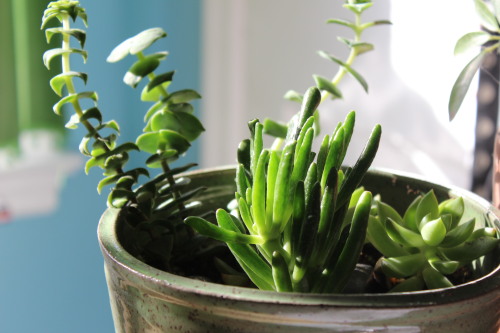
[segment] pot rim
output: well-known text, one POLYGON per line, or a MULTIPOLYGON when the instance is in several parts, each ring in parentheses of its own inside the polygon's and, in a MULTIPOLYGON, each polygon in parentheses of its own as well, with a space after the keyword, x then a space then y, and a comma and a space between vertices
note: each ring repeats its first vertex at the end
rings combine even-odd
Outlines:
MULTIPOLYGON (((342 306, 350 305, 360 307, 404 307, 442 305, 462 301, 495 292, 500 295, 500 265, 483 277, 463 284, 447 288, 410 292, 388 293, 334 294, 292 293, 287 292, 281 293, 250 288, 225 285, 202 281, 177 275, 154 268, 135 258, 124 249, 117 238, 116 223, 119 209, 109 207, 104 213, 98 225, 98 238, 105 261, 146 282, 151 289, 167 289, 185 293, 190 293, 205 297, 222 298, 229 300, 277 304, 327 305, 342 306)), ((474 201, 495 217, 496 228, 500 228, 499 211, 486 200, 473 193, 457 187, 441 185, 414 174, 378 168, 372 168, 368 173, 389 177, 398 177, 398 179, 412 179, 446 189, 453 195, 463 196, 474 201)), ((195 174, 229 172, 235 166, 224 166, 215 168, 201 169, 188 173, 195 174)))

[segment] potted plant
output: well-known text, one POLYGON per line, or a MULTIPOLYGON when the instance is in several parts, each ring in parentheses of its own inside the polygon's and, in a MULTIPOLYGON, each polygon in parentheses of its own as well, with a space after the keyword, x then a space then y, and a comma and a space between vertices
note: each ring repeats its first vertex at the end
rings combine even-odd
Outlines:
POLYGON ((366 81, 351 67, 356 56, 374 48, 360 39, 363 30, 386 21, 362 23, 360 15, 372 5, 371 1, 347 1, 345 7, 354 13, 355 21, 330 20, 354 30, 355 40, 342 40, 352 50, 346 62, 326 53, 321 55, 341 66, 333 81, 315 75, 315 86, 303 96, 292 91, 288 97, 301 103, 300 111, 285 125, 270 120, 249 122, 250 139, 243 141, 238 150, 238 166, 184 173, 191 165, 172 168, 171 163, 180 157, 203 131, 202 123, 192 115, 191 101, 201 96, 193 90, 168 91, 174 72, 159 73, 155 71, 166 56, 165 52, 145 54, 149 46, 167 34, 160 28, 149 29, 123 42, 112 51, 108 59, 113 63, 131 54, 138 58, 123 78, 125 83, 136 88, 144 78, 149 79, 141 94, 142 100, 154 102, 145 115, 146 126, 135 143, 117 144, 118 125, 113 121, 105 121, 97 106, 96 92, 78 92, 76 80, 87 81, 87 74, 71 70, 71 55, 77 54, 86 59, 84 30, 72 28, 70 22, 80 18, 86 23, 86 13, 77 1, 53 1, 44 13, 43 26, 52 19, 58 19, 63 27, 47 29, 47 38, 62 35, 62 47, 47 51, 43 59, 48 67, 54 57, 62 57, 62 73, 51 80, 51 87, 62 98, 53 108, 57 114, 68 104, 75 112, 66 127, 84 126, 87 132, 80 146, 81 153, 90 156, 85 168, 101 167, 105 175, 97 190, 113 184, 108 199, 109 209, 103 214, 98 233, 106 264, 105 268, 116 330, 120 332, 150 331, 167 332, 273 332, 281 330, 304 332, 388 330, 393 331, 471 331, 493 331, 498 329, 497 309, 499 301, 500 271, 498 260, 498 221, 495 209, 487 202, 465 191, 442 186, 400 174, 368 169, 379 145, 382 129, 376 125, 365 149, 353 167, 343 167, 342 162, 354 129, 355 113, 349 113, 332 134, 324 137, 316 155, 312 143, 318 131, 318 106, 327 96, 342 97, 337 83, 348 72, 366 88, 366 81), (160 170, 159 175, 141 182, 150 173, 147 168, 126 168, 129 154, 136 150, 148 153, 147 167, 160 170), (264 149, 263 132, 276 137, 272 147, 264 149), (224 211, 236 193, 232 214, 224 211), (387 294, 388 284, 395 284, 393 292, 387 294), (80 44, 79 49, 72 46, 72 38, 80 44))

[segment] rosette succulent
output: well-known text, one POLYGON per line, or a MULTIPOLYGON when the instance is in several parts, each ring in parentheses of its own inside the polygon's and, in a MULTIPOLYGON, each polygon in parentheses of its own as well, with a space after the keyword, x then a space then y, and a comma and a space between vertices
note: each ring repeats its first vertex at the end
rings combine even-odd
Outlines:
POLYGON ((467 217, 465 203, 462 197, 448 199, 439 203, 432 189, 424 195, 418 196, 407 209, 402 217, 391 205, 375 199, 367 231, 367 239, 383 256, 379 262, 382 271, 388 278, 395 278, 398 282, 391 291, 407 291, 451 287, 453 284, 447 276, 454 273, 460 268, 483 256, 497 247, 500 241, 496 236, 496 231, 492 228, 478 228, 476 221, 479 217, 467 217))

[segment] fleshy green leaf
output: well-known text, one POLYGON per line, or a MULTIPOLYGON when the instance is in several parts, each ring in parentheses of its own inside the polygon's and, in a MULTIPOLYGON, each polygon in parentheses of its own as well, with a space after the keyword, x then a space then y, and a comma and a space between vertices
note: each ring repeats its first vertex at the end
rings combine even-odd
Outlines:
POLYGON ((423 277, 427 287, 430 289, 435 289, 452 287, 453 285, 446 277, 434 268, 430 266, 427 266, 423 271, 423 277))
POLYGON ((278 138, 285 138, 288 128, 286 124, 282 124, 268 118, 265 118, 263 124, 264 128, 264 133, 272 136, 278 138))
POLYGON ((446 228, 441 218, 439 218, 428 222, 422 227, 421 234, 423 239, 427 245, 432 246, 437 246, 442 242, 446 235, 446 228))
POLYGON ((497 20, 494 13, 490 10, 489 6, 482 0, 475 0, 475 5, 476 11, 479 16, 482 25, 486 28, 491 31, 497 31, 499 28, 497 20))
POLYGON ((67 73, 62 73, 54 77, 50 80, 50 85, 52 89, 57 95, 62 96, 62 91, 63 87, 67 84, 68 80, 70 80, 75 77, 81 78, 85 85, 87 82, 88 75, 86 73, 78 72, 65 72, 67 73))
POLYGON ((464 261, 471 261, 476 259, 486 254, 496 248, 500 244, 500 239, 495 238, 491 237, 480 237, 472 241, 469 241, 458 246, 449 248, 441 248, 440 250, 447 258, 451 260, 464 261))
POLYGON ((441 273, 445 275, 449 275, 454 273, 460 266, 460 262, 458 261, 446 261, 435 259, 437 260, 429 260, 429 264, 435 269, 441 273))
POLYGON ((263 242, 261 237, 259 236, 243 234, 238 232, 233 231, 224 229, 215 225, 211 223, 206 220, 199 217, 191 216, 186 219, 185 223, 190 226, 194 229, 201 234, 217 240, 231 243, 248 244, 260 244, 263 242))
POLYGON ((500 21, 500 0, 493 0, 490 2, 492 2, 494 10, 494 13, 497 21, 500 21))
POLYGON ((476 49, 490 40, 491 36, 488 32, 480 31, 478 32, 474 32, 468 33, 460 38, 456 43, 454 51, 455 55, 458 55, 466 52, 472 49, 476 49))
POLYGON ((133 198, 134 198, 134 194, 132 191, 121 189, 114 189, 110 194, 108 197, 108 203, 111 207, 120 208, 124 206, 127 202, 133 198))
POLYGON ((447 214, 451 215, 452 219, 451 230, 457 226, 461 219, 465 209, 464 199, 461 197, 457 197, 459 198, 455 198, 449 199, 444 201, 439 204, 439 215, 443 215, 447 214))
POLYGON ((388 217, 389 218, 390 218, 397 223, 403 226, 404 226, 403 218, 402 218, 396 210, 389 205, 383 202, 379 201, 376 202, 377 205, 378 213, 380 219, 384 224, 388 217))
POLYGON ((367 231, 367 238, 370 243, 380 252, 386 257, 397 257, 407 255, 409 254, 402 246, 392 240, 388 235, 384 226, 379 219, 372 216, 370 216, 367 231))
POLYGON ((149 56, 139 60, 135 63, 132 66, 124 76, 123 81, 128 85, 135 88, 142 79, 143 78, 151 73, 159 66, 160 62, 157 57, 153 56, 149 56))
POLYGON ((62 115, 62 109, 63 105, 69 103, 73 103, 81 99, 90 99, 94 101, 95 102, 97 102, 98 98, 98 96, 96 92, 80 92, 82 93, 72 94, 65 97, 64 97, 56 103, 53 107, 54 112, 58 115, 62 115))
POLYGON ((403 218, 404 222, 404 225, 408 228, 416 232, 420 232, 418 227, 420 223, 421 222, 417 220, 417 208, 419 204, 422 199, 422 196, 418 196, 409 206, 406 211, 403 218))
POLYGON ((293 289, 290 274, 288 270, 288 266, 286 261, 282 254, 275 250, 272 255, 272 273, 277 292, 289 292, 293 291, 293 289))
POLYGON ((84 63, 86 62, 88 55, 87 51, 79 49, 70 49, 54 48, 56 49, 51 49, 46 51, 43 55, 43 59, 44 65, 48 68, 46 69, 50 69, 50 63, 55 57, 64 55, 75 54, 80 54, 83 58, 84 63))
POLYGON ((355 25, 353 22, 341 19, 337 19, 333 18, 335 19, 328 19, 326 22, 330 24, 336 24, 341 25, 352 29, 356 26, 355 25))
POLYGON ((133 55, 143 51, 147 48, 157 40, 167 36, 166 32, 160 28, 153 28, 144 31, 124 41, 114 48, 110 54, 107 59, 108 62, 116 62, 124 58, 129 54, 133 55))
POLYGON ((146 87, 147 89, 147 91, 151 91, 154 88, 167 82, 171 82, 175 73, 175 71, 169 71, 171 72, 164 73, 157 76, 152 80, 150 81, 146 87))
POLYGON ((165 129, 171 130, 177 132, 182 135, 190 141, 194 140, 205 130, 198 118, 193 115, 187 113, 181 112, 176 113, 169 111, 165 111, 155 114, 151 120, 151 127, 152 131, 157 131, 165 129))
POLYGON ((448 108, 450 121, 454 119, 463 101, 471 83, 474 77, 483 61, 483 60, 487 53, 483 51, 473 58, 464 68, 459 75, 453 86, 450 97, 448 108))
POLYGON ((292 101, 294 101, 300 103, 302 103, 303 99, 303 95, 295 91, 291 90, 287 92, 286 92, 283 98, 292 101))
POLYGON ((93 119, 97 120, 99 124, 102 122, 102 115, 101 113, 97 107, 93 107, 84 111, 83 110, 83 114, 80 118, 80 121, 86 121, 92 119, 93 119))
POLYGON ((387 258, 383 258, 380 263, 381 263, 381 268, 386 275, 391 277, 402 278, 408 277, 414 275, 421 270, 423 266, 426 261, 425 257, 420 253, 416 253, 418 254, 414 254, 396 257, 387 258))
POLYGON ((114 176, 110 176, 103 179, 98 183, 97 190, 100 195, 101 193, 103 188, 108 185, 114 184, 120 177, 120 175, 112 175, 114 176))
POLYGON ((177 150, 179 154, 183 154, 190 146, 189 142, 184 137, 177 133, 173 131, 169 130, 161 130, 158 132, 144 133, 138 137, 136 143, 140 150, 153 154, 157 153, 158 150, 162 151, 164 150, 173 149, 177 150))
POLYGON ((401 226, 396 222, 389 218, 388 218, 385 224, 386 231, 391 239, 400 244, 407 247, 422 247, 426 244, 420 234, 401 226))
POLYGON ((338 36, 338 40, 345 44, 350 48, 352 48, 356 50, 357 55, 359 55, 373 50, 374 49, 374 45, 370 43, 362 42, 356 42, 345 38, 339 37, 338 36))
POLYGON ((184 89, 186 90, 181 90, 171 93, 165 100, 165 102, 176 104, 186 103, 196 99, 200 99, 201 95, 195 91, 188 89, 184 89))
POLYGON ((167 162, 172 158, 178 157, 177 156, 178 152, 174 149, 169 149, 164 151, 159 154, 155 154, 149 157, 146 161, 146 165, 151 168, 158 168, 162 167, 161 164, 162 161, 167 161, 167 162))
POLYGON ((363 13, 366 9, 370 8, 373 4, 374 3, 359 3, 357 4, 347 3, 342 6, 350 10, 355 13, 359 14, 363 13))
MULTIPOLYGON (((437 219, 439 216, 439 206, 438 201, 435 195, 433 189, 423 196, 418 205, 416 211, 416 220, 418 225, 426 216, 428 220, 437 219)), ((420 224, 419 227, 423 227, 420 224)))
POLYGON ((68 35, 72 36, 76 38, 80 44, 82 48, 84 47, 86 39, 86 33, 84 30, 80 29, 65 29, 61 27, 57 27, 55 28, 46 29, 46 32, 45 30, 47 42, 48 44, 52 38, 54 34, 59 34, 68 35))
POLYGON ((326 91, 336 98, 342 98, 342 94, 340 90, 329 80, 321 76, 317 75, 313 75, 313 77, 315 81, 318 88, 323 91, 326 91))
POLYGON ((324 58, 332 61, 336 63, 341 66, 359 82, 365 91, 366 92, 368 92, 368 85, 365 79, 356 71, 350 66, 346 63, 339 59, 327 53, 320 50, 319 55, 324 58))

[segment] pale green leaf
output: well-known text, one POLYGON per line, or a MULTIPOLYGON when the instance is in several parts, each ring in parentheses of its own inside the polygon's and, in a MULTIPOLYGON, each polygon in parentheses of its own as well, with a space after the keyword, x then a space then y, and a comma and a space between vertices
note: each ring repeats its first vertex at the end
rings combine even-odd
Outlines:
POLYGON ((422 247, 426 245, 421 235, 415 232, 400 225, 396 222, 389 218, 388 218, 385 224, 385 228, 390 238, 394 241, 406 247, 422 247))
POLYGON ((200 99, 201 95, 197 92, 193 90, 189 89, 184 89, 186 90, 180 90, 172 93, 166 98, 165 102, 176 104, 186 103, 196 99, 200 99))
POLYGON ((75 77, 82 79, 82 80, 86 85, 88 76, 86 73, 79 72, 75 72, 71 71, 73 72, 67 72, 59 74, 51 79, 50 81, 50 85, 52 89, 57 95, 62 96, 62 90, 65 85, 66 85, 68 81, 75 77))
POLYGON ((321 51, 319 51, 319 55, 324 58, 332 61, 343 67, 346 71, 358 81, 366 92, 368 92, 368 85, 365 79, 356 71, 350 66, 346 63, 339 59, 325 52, 321 51))
POLYGON ((441 218, 439 218, 428 222, 422 227, 421 234, 423 239, 427 245, 432 246, 437 246, 442 242, 446 235, 446 228, 441 218))
POLYGON ((303 95, 295 91, 291 90, 287 92, 286 92, 284 96, 284 98, 288 100, 297 102, 302 103, 303 99, 303 95))
POLYGON ((329 80, 321 76, 317 75, 313 75, 313 77, 315 81, 317 86, 320 90, 325 91, 329 93, 334 97, 338 98, 342 98, 342 94, 340 90, 329 80))
POLYGON ((153 28, 144 31, 124 41, 114 48, 110 54, 107 59, 108 62, 116 62, 124 58, 129 54, 136 54, 143 51, 147 48, 157 40, 166 36, 166 32, 160 28, 153 28))
POLYGON ((482 64, 483 60, 487 53, 483 51, 473 58, 464 68, 459 75, 455 82, 451 92, 450 97, 448 108, 450 121, 454 119, 463 101, 471 83, 475 75, 482 64))
POLYGON ((457 55, 464 53, 472 49, 476 49, 490 40, 491 36, 490 34, 484 31, 474 32, 468 33, 461 37, 457 42, 454 50, 454 54, 457 55))
POLYGON ((71 103, 73 103, 81 99, 92 99, 95 103, 98 99, 98 97, 96 92, 80 92, 82 93, 72 94, 64 97, 56 103, 53 107, 54 112, 59 115, 61 115, 62 108, 64 104, 71 103))
POLYGON ((70 49, 54 48, 56 49, 51 49, 46 51, 43 55, 43 61, 45 66, 49 69, 50 69, 50 63, 55 57, 64 55, 75 54, 79 54, 83 57, 83 61, 86 62, 88 55, 86 51, 85 50, 77 49, 70 49))
POLYGON ((499 28, 497 20, 495 15, 487 4, 482 0, 475 0, 475 5, 476 11, 481 21, 481 24, 486 28, 491 31, 497 31, 499 28))

